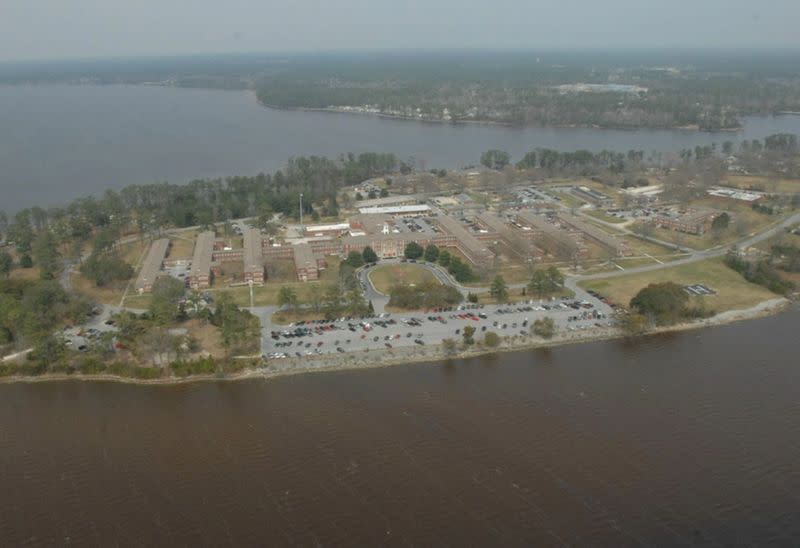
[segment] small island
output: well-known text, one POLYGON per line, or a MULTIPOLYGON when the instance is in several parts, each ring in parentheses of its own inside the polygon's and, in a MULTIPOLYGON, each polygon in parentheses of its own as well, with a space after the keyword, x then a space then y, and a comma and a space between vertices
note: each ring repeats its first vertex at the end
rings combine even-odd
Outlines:
POLYGON ((0 373, 5 380, 81 378, 156 383, 274 376, 340 368, 368 367, 617 337, 637 337, 657 331, 692 328, 762 315, 787 306, 800 280, 800 152, 795 135, 778 134, 759 141, 687 150, 670 158, 648 157, 642 152, 532 150, 515 162, 502 150, 486 150, 474 167, 422 170, 389 154, 349 154, 336 159, 300 156, 275 173, 168 184, 137 185, 50 209, 35 207, 0 216, 0 373))

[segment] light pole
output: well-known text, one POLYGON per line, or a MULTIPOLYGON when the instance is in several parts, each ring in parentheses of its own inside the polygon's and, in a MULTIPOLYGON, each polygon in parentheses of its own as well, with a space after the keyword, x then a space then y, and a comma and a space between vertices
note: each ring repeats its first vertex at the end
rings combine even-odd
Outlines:
POLYGON ((301 192, 299 195, 299 207, 300 205, 299 214, 300 224, 301 236, 302 238, 303 232, 303 208, 302 203, 303 195, 301 192))

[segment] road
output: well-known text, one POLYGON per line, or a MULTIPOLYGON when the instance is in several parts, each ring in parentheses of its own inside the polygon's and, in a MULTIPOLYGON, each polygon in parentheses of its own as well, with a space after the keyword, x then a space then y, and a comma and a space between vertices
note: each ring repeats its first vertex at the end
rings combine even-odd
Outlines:
POLYGON ((748 236, 734 243, 705 250, 691 250, 689 256, 684 258, 662 264, 646 265, 627 269, 620 271, 573 276, 566 279, 567 285, 572 290, 574 285, 579 281, 610 278, 651 271, 682 265, 717 257, 724 256, 732 246, 744 249, 750 247, 770 238, 785 230, 789 227, 800 222, 800 213, 796 213, 780 222, 771 228, 757 234, 748 236))

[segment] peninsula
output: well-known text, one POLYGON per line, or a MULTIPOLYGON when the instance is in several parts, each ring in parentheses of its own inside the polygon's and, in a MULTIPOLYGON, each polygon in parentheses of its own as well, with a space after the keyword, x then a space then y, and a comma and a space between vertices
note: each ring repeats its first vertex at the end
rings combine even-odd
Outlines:
POLYGON ((764 314, 788 304, 800 279, 800 154, 795 135, 780 134, 758 141, 688 150, 671 159, 645 157, 645 153, 533 150, 515 162, 503 150, 487 150, 473 168, 422 170, 389 154, 351 154, 335 159, 297 157, 275 174, 193 181, 185 185, 138 185, 52 209, 31 208, 0 218, 0 371, 6 380, 41 378, 127 379, 144 382, 239 378, 425 360, 702 326, 764 314))

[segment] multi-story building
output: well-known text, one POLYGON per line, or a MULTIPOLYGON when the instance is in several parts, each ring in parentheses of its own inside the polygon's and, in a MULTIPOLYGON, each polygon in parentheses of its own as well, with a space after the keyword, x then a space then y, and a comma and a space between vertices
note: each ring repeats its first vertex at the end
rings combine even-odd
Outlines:
POLYGON ((206 231, 199 234, 196 240, 192 262, 188 277, 189 281, 189 286, 193 289, 204 289, 210 287, 212 276, 211 268, 215 237, 214 232, 206 231))
POLYGON ((578 231, 591 240, 614 253, 616 255, 622 257, 631 255, 631 251, 627 243, 586 222, 576 216, 566 212, 558 212, 557 217, 561 223, 573 229, 578 231))
POLYGON ((243 242, 244 252, 243 256, 244 268, 244 281, 259 284, 264 283, 265 277, 264 259, 262 249, 262 237, 260 231, 254 228, 245 228, 243 236, 243 242))
POLYGON ((162 238, 153 242, 150 247, 134 286, 135 290, 140 293, 150 292, 156 279, 160 276, 165 258, 169 247, 169 240, 166 238, 162 238))

